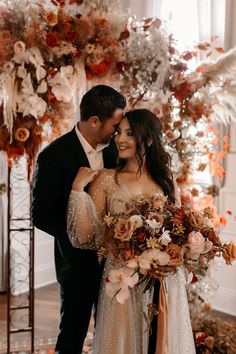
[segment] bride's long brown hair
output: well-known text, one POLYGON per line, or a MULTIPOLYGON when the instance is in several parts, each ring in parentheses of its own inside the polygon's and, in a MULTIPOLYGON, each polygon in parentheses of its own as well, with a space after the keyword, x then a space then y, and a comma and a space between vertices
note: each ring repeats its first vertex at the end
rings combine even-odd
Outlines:
MULTIPOLYGON (((137 174, 141 174, 141 169, 144 163, 144 156, 145 158, 145 164, 148 172, 152 178, 162 189, 165 195, 168 196, 170 202, 175 202, 175 195, 173 177, 170 167, 171 157, 165 150, 162 145, 161 139, 162 135, 162 123, 152 112, 146 109, 135 109, 137 110, 130 111, 125 114, 124 118, 127 118, 134 137, 136 140, 137 145, 136 152, 136 156, 139 168, 138 169, 137 174)), ((125 166, 126 160, 124 159, 118 159, 117 173, 125 166)))

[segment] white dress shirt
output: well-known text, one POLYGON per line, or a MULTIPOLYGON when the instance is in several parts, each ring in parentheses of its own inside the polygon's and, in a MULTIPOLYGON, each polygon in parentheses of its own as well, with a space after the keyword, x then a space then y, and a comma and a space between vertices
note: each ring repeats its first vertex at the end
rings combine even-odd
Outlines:
POLYGON ((81 133, 76 124, 75 129, 76 133, 81 144, 84 150, 89 162, 90 166, 93 170, 99 170, 103 168, 104 166, 104 164, 102 150, 110 144, 98 144, 95 150, 91 146, 81 133))

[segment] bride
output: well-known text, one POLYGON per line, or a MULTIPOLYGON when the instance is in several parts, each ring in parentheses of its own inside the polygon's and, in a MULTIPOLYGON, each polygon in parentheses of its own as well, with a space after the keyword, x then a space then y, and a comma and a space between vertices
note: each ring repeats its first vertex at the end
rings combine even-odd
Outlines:
MULTIPOLYGON (((102 218, 108 211, 111 215, 126 211, 127 201, 138 195, 147 196, 154 192, 160 192, 167 196, 172 203, 179 203, 175 186, 170 168, 170 157, 163 147, 161 141, 161 122, 153 113, 145 109, 139 109, 126 113, 117 130, 115 141, 118 151, 118 167, 114 170, 106 170, 94 171, 89 168, 81 168, 78 173, 73 183, 68 206, 68 233, 70 240, 74 247, 93 249, 97 249, 105 243, 105 228, 102 218), (83 190, 90 183, 88 194, 83 190)), ((148 306, 153 300, 153 288, 143 293, 141 285, 136 285, 131 291, 131 296, 121 305, 115 298, 111 301, 106 292, 106 277, 111 269, 120 268, 121 264, 108 255, 104 269, 100 292, 93 349, 93 354, 147 354, 149 337, 148 324, 146 320, 148 313, 148 306)), ((159 299, 156 354, 190 354, 195 353, 194 344, 190 321, 185 285, 186 281, 183 269, 179 266, 174 273, 170 273, 170 267, 158 267, 156 277, 165 278, 167 305, 164 318, 167 326, 162 325, 160 298, 159 299)))

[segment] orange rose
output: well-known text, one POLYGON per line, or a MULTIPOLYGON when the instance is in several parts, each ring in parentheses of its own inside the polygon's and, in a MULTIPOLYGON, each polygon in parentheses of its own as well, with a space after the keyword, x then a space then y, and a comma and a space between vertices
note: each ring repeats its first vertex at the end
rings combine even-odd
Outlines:
POLYGON ((223 248, 224 248, 223 254, 223 258, 225 259, 227 265, 232 265, 232 262, 236 260, 236 245, 232 242, 228 243, 230 244, 224 244, 223 248))
POLYGON ((15 133, 14 136, 16 140, 20 142, 24 142, 29 138, 30 134, 29 130, 26 128, 18 128, 15 133))
POLYGON ((177 245, 170 242, 164 251, 170 255, 170 265, 179 265, 183 263, 183 259, 181 249, 181 247, 177 245))
POLYGON ((135 229, 135 224, 131 223, 130 220, 126 219, 120 219, 115 226, 114 233, 114 238, 118 239, 122 241, 126 241, 130 240, 135 229))
POLYGON ((57 14, 51 11, 46 13, 45 13, 44 17, 47 23, 51 26, 55 26, 58 22, 58 18, 57 14))

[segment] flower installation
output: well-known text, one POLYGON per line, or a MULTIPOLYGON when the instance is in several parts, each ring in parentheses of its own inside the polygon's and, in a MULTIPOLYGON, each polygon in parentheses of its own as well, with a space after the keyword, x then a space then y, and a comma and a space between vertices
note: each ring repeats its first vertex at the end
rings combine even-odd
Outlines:
POLYGON ((26 155, 30 171, 43 141, 53 140, 68 129, 76 117, 76 108, 78 91, 83 84, 83 79, 94 80, 118 72, 116 68, 122 55, 122 45, 124 25, 122 19, 111 18, 107 7, 85 1, 83 14, 79 11, 83 1, 72 1, 66 8, 64 2, 56 1, 49 2, 22 1, 2 1, 0 11, 1 20, 0 27, 0 42, 1 46, 0 65, 0 149, 5 150, 8 155, 10 165, 22 155, 26 155))
POLYGON ((154 193, 148 198, 141 195, 136 197, 127 204, 128 212, 114 215, 105 215, 104 220, 110 233, 109 241, 99 253, 100 258, 108 253, 112 254, 115 260, 121 261, 122 265, 119 269, 112 269, 108 275, 106 287, 107 293, 110 297, 116 297, 118 302, 123 303, 129 296, 129 289, 139 282, 143 282, 145 290, 156 276, 155 271, 157 266, 185 266, 186 269, 194 273, 207 269, 211 260, 218 256, 223 256, 226 264, 231 265, 236 259, 236 245, 232 242, 223 244, 219 237, 216 227, 216 217, 212 208, 207 207, 200 211, 193 211, 186 207, 181 207, 168 203, 167 197, 159 193, 154 193))

